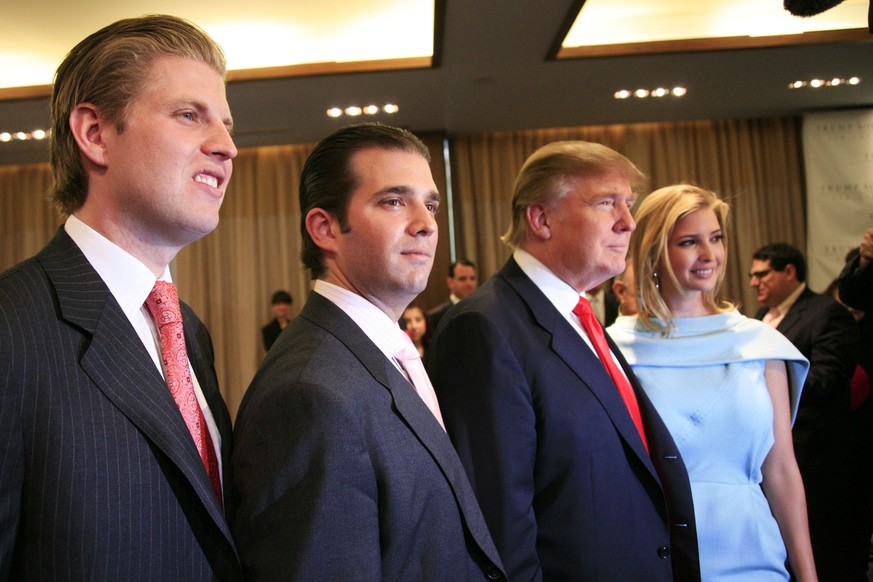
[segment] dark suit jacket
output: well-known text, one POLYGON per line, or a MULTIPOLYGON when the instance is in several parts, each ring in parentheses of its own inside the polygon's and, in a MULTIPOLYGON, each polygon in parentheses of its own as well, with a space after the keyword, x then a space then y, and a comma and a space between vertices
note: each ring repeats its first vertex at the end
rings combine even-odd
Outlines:
POLYGON ((261 328, 263 344, 267 352, 275 342, 282 330, 282 329, 277 319, 273 319, 271 322, 261 328))
POLYGON ((452 301, 447 301, 440 304, 430 310, 426 313, 428 333, 432 336, 436 331, 439 324, 443 317, 453 305, 452 301))
POLYGON ((243 399, 237 419, 232 460, 240 511, 231 520, 246 575, 253 580, 396 580, 447 581, 503 579, 500 561, 461 464, 450 440, 411 385, 345 312, 317 293, 311 293, 299 317, 292 321, 271 349, 243 399))
MULTIPOLYGON (((225 518, 183 419, 160 373, 109 290, 62 227, 43 251, 0 276, 0 580, 125 580, 240 580, 240 568, 225 518)), ((211 343, 207 330, 187 306, 182 305, 188 355, 222 435, 222 457, 229 458, 230 420, 216 384, 211 343)))
POLYGON ((440 401, 444 419, 474 488, 511 580, 584 581, 657 580, 700 580, 695 524, 688 475, 674 442, 625 361, 619 358, 637 394, 651 454, 647 453, 614 383, 594 353, 511 258, 501 271, 447 315, 428 353, 427 366, 440 401))
MULTIPOLYGON (((857 324, 848 311, 831 297, 815 293, 806 288, 792 306, 777 327, 810 362, 810 370, 804 385, 793 430, 795 453, 802 472, 806 473, 812 468, 823 463, 823 470, 831 471, 831 461, 838 461, 838 457, 844 453, 847 426, 850 409, 850 382, 858 357, 860 338, 857 324)), ((765 306, 756 313, 756 319, 762 319, 768 310, 765 306)))
MULTIPOLYGON (((856 256, 853 260, 848 262, 839 276, 839 291, 841 300, 852 307, 864 311, 873 311, 873 265, 868 264, 864 269, 860 269, 860 256, 856 256)), ((873 317, 873 314, 867 314, 867 317, 873 317)))

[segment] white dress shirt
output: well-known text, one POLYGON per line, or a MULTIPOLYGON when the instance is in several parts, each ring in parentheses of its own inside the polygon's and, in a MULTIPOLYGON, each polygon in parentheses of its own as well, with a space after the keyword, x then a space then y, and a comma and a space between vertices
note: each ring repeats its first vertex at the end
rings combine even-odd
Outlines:
MULTIPOLYGON (((568 322, 584 341, 598 359, 597 353, 588 335, 582 326, 578 316, 572 312, 579 300, 580 295, 576 290, 556 275, 540 261, 523 249, 517 248, 513 254, 513 258, 522 270, 568 322)), ((614 354, 610 352, 619 370, 624 371, 614 354)))
MULTIPOLYGON (((135 330, 162 377, 164 373, 161 361, 160 337, 152 318, 144 304, 157 280, 172 282, 169 267, 165 268, 164 272, 159 279, 140 261, 107 239, 72 214, 67 220, 64 227, 66 231, 104 282, 135 330)), ((204 415, 218 460, 220 472, 223 476, 221 453, 221 436, 210 409, 189 360, 189 365, 196 395, 204 415)))

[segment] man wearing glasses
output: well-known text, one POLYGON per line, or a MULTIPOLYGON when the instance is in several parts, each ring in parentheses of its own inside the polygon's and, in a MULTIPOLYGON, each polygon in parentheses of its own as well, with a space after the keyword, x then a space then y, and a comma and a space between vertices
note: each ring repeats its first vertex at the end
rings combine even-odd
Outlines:
POLYGON ((782 332, 810 361, 810 372, 805 382, 793 431, 795 452, 806 490, 810 532, 819 580, 863 580, 869 544, 862 535, 855 535, 863 520, 863 491, 858 491, 849 440, 850 414, 850 383, 856 364, 860 339, 857 325, 847 309, 831 297, 813 292, 806 285, 806 262, 801 250, 784 243, 765 245, 754 253, 749 277, 761 306, 755 316, 782 332))

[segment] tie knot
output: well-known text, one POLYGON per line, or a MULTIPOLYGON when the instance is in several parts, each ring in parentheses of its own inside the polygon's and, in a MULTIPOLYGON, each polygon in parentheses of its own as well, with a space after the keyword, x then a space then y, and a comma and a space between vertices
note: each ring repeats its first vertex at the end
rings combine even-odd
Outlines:
POLYGON ((163 281, 157 281, 148 296, 145 302, 146 307, 156 322, 159 327, 172 323, 181 323, 181 314, 177 289, 175 285, 171 283, 163 281))
POLYGON ((420 358, 420 354, 409 336, 405 332, 401 332, 400 345, 394 353, 395 358, 402 361, 414 360, 420 358))
POLYGON ((588 316, 594 316, 593 309, 589 301, 584 297, 580 296, 579 300, 573 310, 573 313, 579 317, 588 316))

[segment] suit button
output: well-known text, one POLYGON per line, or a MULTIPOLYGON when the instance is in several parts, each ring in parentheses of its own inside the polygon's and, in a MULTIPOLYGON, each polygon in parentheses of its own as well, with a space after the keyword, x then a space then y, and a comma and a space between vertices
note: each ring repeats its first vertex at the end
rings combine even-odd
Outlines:
POLYGON ((485 574, 487 579, 493 581, 505 580, 503 575, 499 568, 494 565, 492 565, 486 570, 485 574))
POLYGON ((658 557, 662 559, 666 559, 670 557, 670 551, 669 547, 665 546, 661 546, 663 547, 659 547, 657 551, 658 557))

